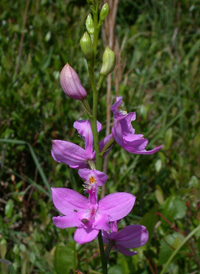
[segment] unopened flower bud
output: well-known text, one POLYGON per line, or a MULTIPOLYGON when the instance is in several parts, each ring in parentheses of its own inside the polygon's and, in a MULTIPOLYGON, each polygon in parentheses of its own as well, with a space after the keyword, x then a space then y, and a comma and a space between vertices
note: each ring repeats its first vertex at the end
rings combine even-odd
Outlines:
POLYGON ((91 39, 88 33, 89 32, 85 32, 80 41, 80 45, 82 52, 84 55, 86 59, 91 59, 92 57, 93 50, 92 49, 92 44, 91 39))
POLYGON ((86 28, 88 32, 90 35, 94 35, 94 23, 92 17, 92 16, 90 13, 87 17, 86 21, 85 25, 86 23, 86 28))
POLYGON ((66 64, 63 68, 60 75, 60 83, 63 90, 67 96, 74 99, 81 100, 88 96, 84 88, 81 84, 80 80, 77 73, 76 72, 69 64, 66 64))
POLYGON ((107 46, 104 52, 103 57, 103 62, 100 73, 101 75, 106 76, 113 71, 114 67, 115 67, 116 57, 114 52, 107 46))
POLYGON ((105 3, 102 8, 100 14, 100 24, 103 24, 104 21, 108 15, 109 11, 109 8, 108 3, 105 3))

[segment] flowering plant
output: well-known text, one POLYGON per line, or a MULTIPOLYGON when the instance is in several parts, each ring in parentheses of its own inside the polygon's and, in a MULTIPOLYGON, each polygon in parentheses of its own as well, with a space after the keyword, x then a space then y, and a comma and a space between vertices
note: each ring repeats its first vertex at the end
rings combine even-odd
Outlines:
POLYGON ((129 225, 117 232, 117 223, 131 211, 134 205, 136 197, 130 193, 120 192, 109 194, 98 201, 98 194, 100 189, 107 181, 108 175, 102 172, 103 162, 105 157, 109 152, 115 142, 129 152, 135 154, 152 154, 158 151, 162 146, 157 147, 151 150, 145 150, 149 140, 144 138, 142 134, 136 134, 131 122, 137 118, 135 112, 129 113, 121 110, 122 96, 116 98, 116 102, 112 105, 111 110, 114 116, 114 121, 112 129, 112 133, 99 141, 99 132, 102 128, 101 124, 97 119, 98 103, 99 93, 103 81, 106 76, 113 71, 115 64, 115 53, 108 47, 106 47, 103 57, 98 83, 96 84, 94 76, 94 71, 96 56, 98 35, 101 27, 109 12, 108 3, 104 4, 99 14, 99 1, 88 0, 92 14, 89 14, 86 20, 86 31, 80 41, 81 49, 87 61, 90 81, 93 98, 93 104, 91 109, 87 96, 87 92, 82 85, 78 75, 70 65, 66 64, 62 70, 60 76, 61 87, 67 96, 73 99, 80 100, 89 116, 89 120, 79 120, 74 122, 74 127, 85 142, 85 149, 71 142, 60 140, 54 140, 51 153, 54 160, 65 164, 74 169, 78 169, 78 174, 84 181, 84 190, 86 197, 71 189, 63 188, 52 188, 52 192, 53 202, 55 206, 62 215, 53 218, 54 225, 62 229, 73 227, 77 228, 73 239, 79 244, 83 244, 91 241, 98 237, 101 255, 103 274, 107 273, 107 263, 111 249, 113 249, 127 256, 137 255, 137 251, 130 251, 129 248, 137 248, 145 244, 148 240, 148 231, 143 225, 129 225), (103 243, 107 246, 105 251, 103 243))

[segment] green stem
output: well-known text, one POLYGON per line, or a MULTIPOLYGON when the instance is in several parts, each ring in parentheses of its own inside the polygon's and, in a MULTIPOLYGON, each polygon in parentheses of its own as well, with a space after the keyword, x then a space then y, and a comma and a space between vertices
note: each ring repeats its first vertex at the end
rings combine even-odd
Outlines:
POLYGON ((93 92, 93 109, 91 118, 90 118, 93 135, 94 146, 96 154, 96 166, 97 170, 101 170, 102 168, 102 162, 100 154, 99 143, 99 139, 97 129, 97 116, 98 98, 98 93, 94 79, 94 68, 92 64, 90 63, 88 63, 89 71, 89 76, 91 85, 93 92))
POLYGON ((160 274, 164 274, 168 266, 178 252, 187 241, 199 230, 200 230, 200 225, 194 229, 184 240, 174 251, 166 263, 160 274))
POLYGON ((108 260, 110 252, 111 251, 114 244, 113 240, 112 242, 111 240, 107 245, 105 251, 105 256, 107 260, 108 260))
POLYGON ((99 92, 100 89, 104 79, 104 76, 102 75, 101 74, 97 85, 97 91, 99 92))
POLYGON ((84 107, 87 113, 90 118, 92 117, 92 111, 89 104, 88 100, 87 100, 85 97, 82 101, 84 107))
POLYGON ((93 12, 94 26, 95 30, 94 34, 93 47, 93 53, 92 64, 94 65, 96 59, 96 55, 97 45, 98 39, 100 28, 98 26, 98 21, 99 5, 99 0, 96 1, 96 6, 94 10, 93 8, 93 12))
MULTIPOLYGON (((102 170, 103 162, 103 157, 100 153, 99 142, 99 138, 97 130, 97 121, 98 99, 98 95, 101 85, 103 81, 103 77, 100 77, 97 87, 95 82, 94 75, 94 69, 96 58, 97 45, 100 27, 99 29, 98 24, 99 2, 99 0, 97 0, 95 9, 91 10, 93 11, 94 26, 95 32, 94 30, 93 51, 93 55, 92 60, 88 62, 89 78, 93 93, 93 101, 92 114, 90 117, 91 126, 93 135, 94 148, 96 153, 96 169, 101 171, 102 170)), ((100 229, 98 236, 100 251, 102 266, 103 270, 103 274, 107 274, 107 262, 105 257, 104 248, 101 232, 101 230, 100 229)))
POLYGON ((98 236, 99 245, 100 249, 101 260, 102 262, 103 274, 107 274, 107 262, 105 256, 103 241, 101 231, 100 229, 98 236))

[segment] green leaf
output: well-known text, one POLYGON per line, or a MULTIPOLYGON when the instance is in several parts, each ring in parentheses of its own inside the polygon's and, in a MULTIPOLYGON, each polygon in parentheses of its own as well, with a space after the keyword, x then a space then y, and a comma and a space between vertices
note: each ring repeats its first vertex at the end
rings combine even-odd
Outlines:
POLYGON ((172 128, 170 128, 166 131, 165 136, 165 148, 168 149, 171 147, 172 141, 173 132, 172 128))
MULTIPOLYGON (((47 192, 43 189, 50 198, 51 196, 51 191, 49 183, 43 170, 35 153, 31 145, 27 142, 20 140, 4 139, 0 139, 0 143, 7 143, 21 145, 27 145, 29 149, 34 162, 43 181, 48 190, 48 192, 47 192)), ((32 179, 33 184, 38 185, 33 181, 32 179)), ((38 187, 40 187, 42 189, 39 185, 38 187)), ((14 171, 13 173, 15 174, 14 171)), ((22 179, 22 176, 21 177, 22 179)))
POLYGON ((162 240, 161 240, 160 244, 160 248, 158 264, 161 265, 163 265, 169 258, 173 252, 177 247, 184 239, 184 238, 181 234, 177 233, 173 233, 173 234, 167 236, 162 240))
MULTIPOLYGON (((15 270, 11 262, 7 260, 3 259, 0 259, 0 263, 2 263, 8 267, 9 271, 10 274, 16 274, 15 270)), ((3 274, 4 272, 5 274, 5 270, 7 274, 7 272, 5 268, 3 268, 4 270, 3 274)))
POLYGON ((192 47, 189 52, 185 57, 183 61, 184 64, 188 59, 189 59, 195 54, 198 49, 199 51, 200 43, 200 39, 196 41, 196 42, 192 47))
POLYGON ((156 188, 155 194, 156 198, 159 203, 159 204, 163 204, 164 202, 163 192, 160 186, 157 185, 156 188))
POLYGON ((52 32, 48 31, 45 36, 45 41, 48 42, 51 38, 51 33, 52 32))
POLYGON ((157 207, 155 207, 150 210, 150 211, 146 213, 140 221, 140 224, 145 226, 147 229, 149 233, 149 240, 148 242, 149 244, 153 235, 155 225, 157 221, 156 210, 157 212, 157 207))
POLYGON ((198 188, 199 184, 199 182, 196 176, 192 176, 188 184, 190 188, 198 188))
POLYGON ((199 60, 198 56, 196 56, 192 64, 192 71, 191 69, 192 73, 192 75, 194 78, 198 70, 199 66, 199 60))
POLYGON ((54 259, 54 267, 57 274, 70 273, 70 270, 75 270, 76 266, 75 245, 73 242, 73 245, 69 246, 71 245, 66 246, 60 245, 56 247, 54 259))
POLYGON ((8 267, 8 268, 10 272, 10 274, 16 274, 15 270, 12 264, 11 263, 8 267))
POLYGON ((157 173, 160 172, 160 171, 162 167, 162 160, 160 159, 158 159, 155 164, 155 169, 157 173))
POLYGON ((44 70, 49 66, 51 61, 54 48, 55 47, 51 46, 49 52, 50 53, 46 56, 44 58, 42 62, 41 69, 44 70))
POLYGON ((122 272, 122 271, 121 267, 117 265, 117 266, 110 267, 108 271, 108 274, 121 274, 122 272))
POLYGON ((188 237, 183 238, 185 239, 181 241, 180 245, 176 247, 176 248, 171 255, 165 264, 160 274, 164 274, 169 265, 172 261, 176 255, 179 251, 192 236, 196 233, 200 231, 200 225, 194 229, 193 228, 193 232, 192 230, 189 235, 186 236, 188 237))
POLYGON ((7 252, 7 241, 3 238, 0 242, 0 255, 2 259, 4 259, 7 252))
POLYGON ((168 219, 172 221, 175 219, 181 219, 185 217, 186 211, 186 207, 185 202, 181 197, 177 196, 172 196, 168 198, 167 198, 164 204, 163 205, 162 210, 162 214, 168 219))
POLYGON ((122 269, 122 273, 124 274, 128 274, 130 273, 128 264, 126 256, 122 255, 124 254, 119 253, 118 256, 118 264, 120 265, 122 269))
POLYGON ((12 199, 9 199, 7 203, 6 202, 5 210, 5 214, 7 218, 11 218, 13 214, 13 212, 14 204, 12 199))

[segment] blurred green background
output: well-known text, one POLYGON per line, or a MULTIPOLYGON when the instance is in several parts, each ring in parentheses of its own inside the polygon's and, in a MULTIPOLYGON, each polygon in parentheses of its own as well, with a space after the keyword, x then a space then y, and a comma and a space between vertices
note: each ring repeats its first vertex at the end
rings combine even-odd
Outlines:
MULTIPOLYGON (((52 217, 58 214, 52 203, 49 187, 69 187, 82 193, 82 183, 75 170, 53 161, 50 152, 52 139, 68 140, 83 145, 77 133, 73 128, 73 122, 78 119, 88 119, 79 102, 66 97, 62 91, 59 82, 59 72, 67 61, 77 71, 83 85, 89 93, 90 89, 86 63, 79 47, 79 41, 85 30, 84 22, 89 11, 85 1, 43 0, 28 1, 23 0, 13 1, 0 0, 0 21, 1 25, 0 42, 0 169, 0 258, 8 260, 13 264, 9 266, 0 262, 0 274, 12 273, 12 265, 17 273, 26 274, 32 273, 57 274, 74 273, 77 269, 84 273, 102 273, 97 241, 80 246, 73 241, 74 229, 60 230, 53 226, 52 217), (27 2, 28 4, 26 23, 23 31, 23 22, 26 15, 27 2)), ((116 34, 121 44, 125 36, 123 51, 121 53, 124 66, 124 72, 119 88, 118 94, 124 97, 124 110, 137 112, 137 120, 132 124, 137 133, 143 133, 150 141, 148 149, 164 143, 164 148, 156 154, 147 156, 130 154, 115 144, 110 154, 108 166, 109 179, 106 185, 106 193, 121 191, 129 192, 137 196, 136 203, 131 213, 120 223, 120 227, 130 224, 144 224, 149 230, 150 238, 147 244, 138 250, 138 256, 126 257, 113 251, 109 263, 109 274, 159 274, 172 253, 188 234, 198 226, 200 221, 200 99, 200 1, 196 0, 169 1, 159 0, 121 0, 119 3, 116 24, 116 34)), ((165 273, 177 274, 200 273, 200 230, 188 240, 171 262, 165 273)), ((106 83, 104 83, 100 98, 98 119, 104 126, 101 137, 105 137, 106 117, 106 83)), ((97 78, 103 52, 103 42, 99 40, 96 73, 97 78)), ((113 80, 112 97, 114 103, 116 94, 113 80)))

